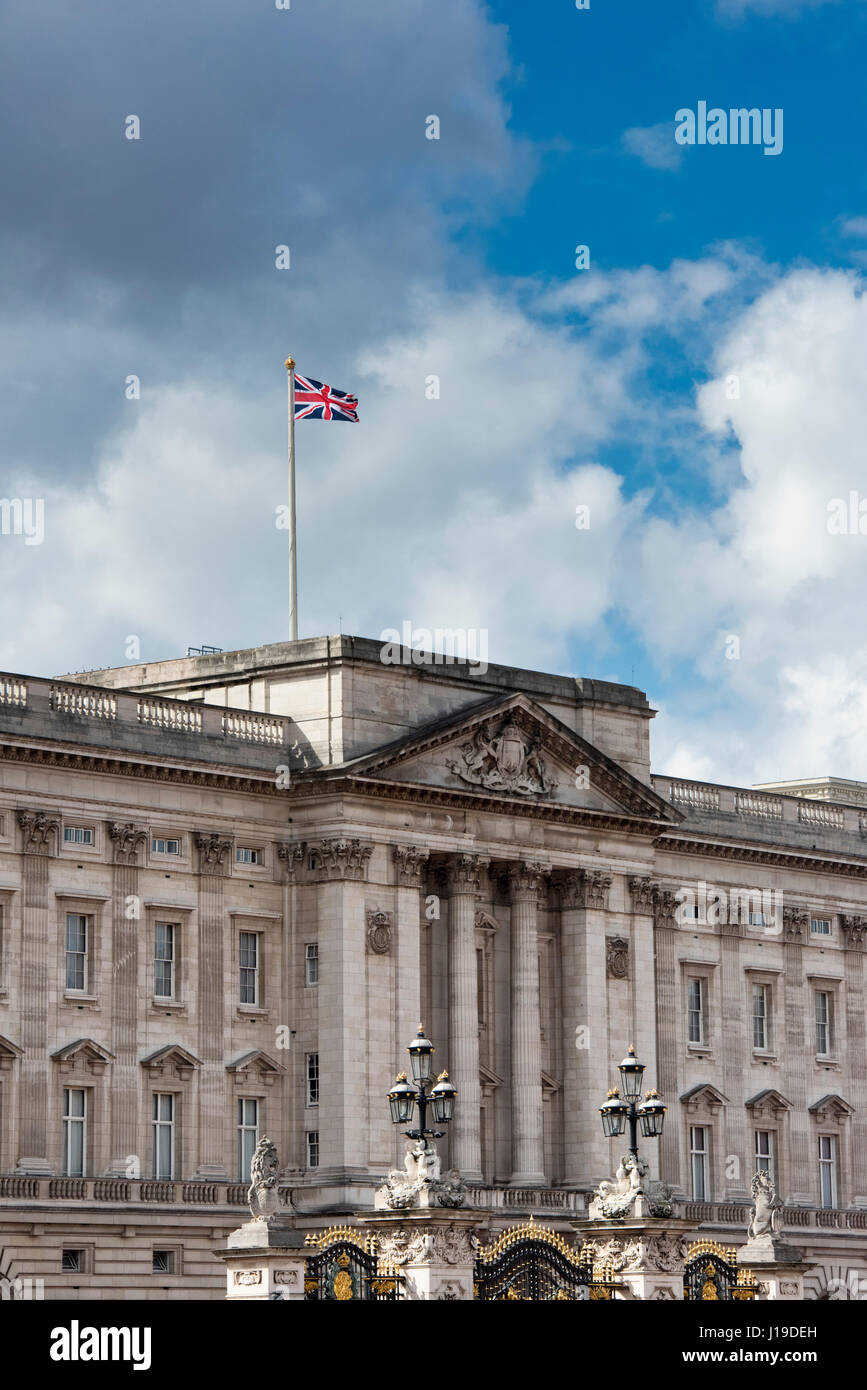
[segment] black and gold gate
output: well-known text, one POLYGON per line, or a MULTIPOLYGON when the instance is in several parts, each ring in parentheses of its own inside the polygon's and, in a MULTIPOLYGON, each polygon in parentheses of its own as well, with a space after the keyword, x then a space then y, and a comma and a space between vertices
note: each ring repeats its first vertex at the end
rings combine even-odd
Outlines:
POLYGON ((715 1241, 701 1240, 689 1245, 684 1271, 684 1299, 691 1301, 711 1301, 750 1300, 756 1297, 755 1273, 737 1266, 735 1247, 725 1247, 715 1241))
POLYGON ((397 1301, 402 1280, 398 1273, 376 1255, 376 1236, 359 1231, 351 1227, 330 1227, 322 1233, 307 1235, 305 1244, 318 1247, 318 1254, 307 1257, 304 1290, 308 1301, 397 1301))
POLYGON ((610 1299, 619 1281, 608 1266, 593 1266, 581 1252, 568 1244, 562 1235, 552 1229, 536 1225, 532 1216, 528 1223, 505 1230, 492 1244, 478 1249, 474 1273, 474 1298, 483 1301, 576 1301, 610 1299))

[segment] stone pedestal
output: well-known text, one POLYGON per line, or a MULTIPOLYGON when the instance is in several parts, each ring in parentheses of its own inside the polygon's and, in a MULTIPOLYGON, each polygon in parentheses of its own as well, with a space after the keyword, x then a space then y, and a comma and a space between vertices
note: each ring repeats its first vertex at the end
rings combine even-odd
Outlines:
POLYGON ((281 1299, 302 1300, 304 1295, 305 1255, 303 1249, 303 1237, 290 1221, 258 1218, 249 1221, 229 1235, 226 1248, 214 1252, 227 1263, 227 1301, 239 1301, 281 1299))
POLYGON ((811 1266, 803 1262, 803 1252, 800 1248, 790 1245, 778 1235, 768 1234, 752 1238, 738 1250, 737 1261, 739 1267, 752 1270, 756 1276, 757 1295, 761 1300, 776 1301, 803 1301, 803 1275, 811 1266))
POLYGON ((622 1281, 622 1292, 615 1292, 614 1297, 639 1300, 682 1301, 687 1232, 693 1229, 690 1222, 673 1218, 636 1218, 620 1220, 585 1220, 572 1223, 574 1228, 593 1249, 593 1265, 607 1265, 622 1281))
POLYGON ((473 1297, 473 1281, 476 1243, 489 1222, 486 1214, 474 1211, 437 1209, 371 1212, 357 1218, 360 1225, 377 1236, 377 1253, 382 1261, 388 1261, 404 1278, 402 1297, 407 1301, 471 1301, 473 1297))

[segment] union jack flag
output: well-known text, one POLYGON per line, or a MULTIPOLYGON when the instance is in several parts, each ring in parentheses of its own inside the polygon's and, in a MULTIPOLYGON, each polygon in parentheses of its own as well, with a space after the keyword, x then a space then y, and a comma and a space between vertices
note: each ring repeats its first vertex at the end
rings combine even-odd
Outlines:
POLYGON ((358 422, 358 401, 356 397, 325 384, 303 376, 295 372, 295 419, 317 419, 358 422))

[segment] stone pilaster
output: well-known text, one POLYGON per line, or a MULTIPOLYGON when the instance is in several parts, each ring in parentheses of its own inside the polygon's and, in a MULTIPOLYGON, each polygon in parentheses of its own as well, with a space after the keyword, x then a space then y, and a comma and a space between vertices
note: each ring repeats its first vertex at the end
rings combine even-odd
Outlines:
POLYGON ((49 860, 56 854, 60 820, 41 811, 20 810, 17 815, 23 857, 22 898, 21 1022, 20 1038, 23 1054, 20 1060, 19 1103, 19 1146, 18 1173, 48 1174, 53 1171, 48 1152, 49 1082, 49 1062, 47 1042, 48 1002, 54 993, 49 971, 57 956, 50 936, 53 928, 49 887, 49 860))
MULTIPOLYGON (((792 1103, 792 1110, 782 1122, 789 1127, 789 1152, 785 1172, 792 1175, 790 1182, 792 1202, 811 1203, 813 1194, 803 1186, 808 1175, 812 1171, 809 1123, 810 1119, 806 1111, 808 1100, 808 1077, 807 1056, 812 1044, 809 1034, 813 1017, 804 971, 803 946, 805 932, 809 931, 809 913, 799 908, 783 907, 783 929, 785 941, 783 999, 787 1080, 787 1097, 792 1103)), ((748 1187, 755 1166, 751 1138, 748 1133, 747 1169, 743 1185, 748 1187)), ((782 1154, 777 1156, 777 1173, 781 1171, 782 1154)), ((781 1125, 779 1135, 782 1142, 784 1132, 781 1125)))
POLYGON ((194 839, 199 854, 198 951, 199 982, 198 1015, 198 1047, 202 1064, 199 1074, 199 1161, 195 1176, 201 1178, 224 1178, 228 1177, 225 1162, 226 1102, 226 1076, 224 1060, 224 880, 231 871, 232 840, 215 833, 198 833, 194 839))
POLYGON ((477 1238, 487 1224, 487 1217, 475 1211, 425 1209, 397 1213, 384 1211, 360 1217, 360 1225, 376 1234, 378 1255, 384 1267, 396 1270, 403 1278, 402 1299, 406 1301, 471 1301, 473 1297, 473 1277, 477 1238))
POLYGON ((669 1115, 659 1142, 659 1169, 662 1180, 677 1185, 680 1168, 679 1155, 679 1116, 674 1113, 673 1099, 678 1095, 678 1029, 681 1012, 677 960, 677 904, 673 893, 646 879, 632 878, 629 885, 636 915, 651 915, 653 920, 655 952, 655 996, 657 1027, 656 1055, 657 1067, 656 1087, 669 1106, 669 1115))
MULTIPOLYGON (((395 1005, 393 1012, 400 1057, 405 1055, 404 1050, 415 1035, 418 1024, 423 1016, 421 993, 421 910, 420 895, 426 871, 429 850, 418 846, 400 846, 393 849, 396 879, 396 908, 392 948, 394 959, 395 1005)), ((403 1149, 402 1142, 395 1148, 403 1149)))
POLYGON ((645 1220, 595 1221, 583 1220, 572 1224, 585 1238, 584 1250, 592 1252, 592 1265, 602 1265, 613 1271, 623 1286, 624 1292, 621 1296, 643 1301, 682 1301, 685 1262, 687 1250, 686 1235, 691 1228, 689 1221, 672 1218, 650 1218, 645 1220))
POLYGON ((449 1073, 459 1092, 454 1119, 450 1126, 450 1162, 469 1183, 482 1180, 480 1129, 479 1037, 477 966, 475 943, 475 913, 476 895, 479 889, 479 873, 490 861, 471 854, 457 854, 446 864, 445 875, 448 899, 449 987, 449 1073))
POLYGON ((607 1088, 607 1044, 608 1034, 605 938, 604 927, 597 913, 604 907, 607 875, 597 878, 594 871, 571 870, 560 875, 557 884, 560 899, 563 1030, 563 1071, 564 1185, 593 1188, 609 1169, 609 1155, 598 1117, 598 1106, 607 1088))
MULTIPOLYGON (((109 822, 108 833, 112 846, 112 1049, 115 1055, 112 1073, 109 1174, 126 1175, 131 1161, 139 1159, 133 1171, 138 1174, 144 1171, 139 1153, 139 1127, 140 1073, 138 1062, 137 1018, 139 1009, 138 978, 139 957, 138 953, 139 935, 144 917, 139 889, 139 856, 147 839, 147 830, 130 823, 109 822)), ((146 990, 152 990, 152 981, 147 981, 146 990)))
MULTIPOLYGON (((317 917, 322 969, 318 988, 320 1095, 316 1127, 320 1135, 320 1165, 317 1176, 322 1181, 344 1182, 353 1177, 367 1177, 367 1158, 372 1144, 369 1069, 386 1083, 392 1079, 393 1058, 372 1057, 368 1039, 366 876, 373 845, 356 839, 325 839, 317 842, 311 853, 312 871, 317 882, 317 917)), ((385 1112, 381 1123, 389 1124, 385 1112)))
MULTIPOLYGON (((845 952, 845 1038, 850 1090, 849 1098, 854 1108, 850 1146, 850 1155, 863 1155, 867 1149, 867 1031, 865 1027, 865 968, 864 933, 867 922, 864 918, 843 917, 845 952)), ((857 1158, 850 1171, 849 1202, 861 1201, 867 1185, 861 1160, 857 1158)), ((840 1041, 838 1024, 838 1050, 840 1041)))
POLYGON ((511 867, 508 872, 511 913, 511 1032, 512 1186, 544 1186, 545 1180, 541 1070, 541 1032, 537 924, 539 883, 551 868, 538 863, 526 861, 511 867))

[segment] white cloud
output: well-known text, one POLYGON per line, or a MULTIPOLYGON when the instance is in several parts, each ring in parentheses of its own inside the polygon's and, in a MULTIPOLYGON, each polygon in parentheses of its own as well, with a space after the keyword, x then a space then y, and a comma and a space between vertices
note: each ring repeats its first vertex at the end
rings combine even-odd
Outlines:
POLYGON ((650 167, 658 170, 673 171, 679 169, 683 156, 683 147, 675 143, 674 132, 675 128, 673 119, 647 127, 633 127, 626 130, 621 137, 624 148, 631 154, 635 155, 650 167))

